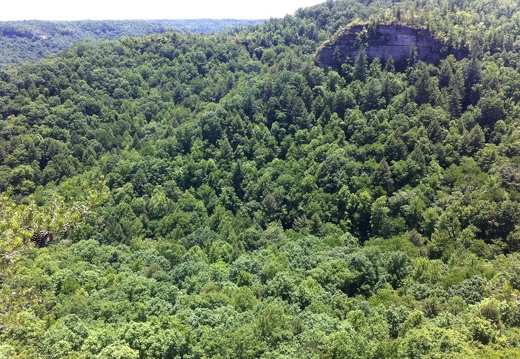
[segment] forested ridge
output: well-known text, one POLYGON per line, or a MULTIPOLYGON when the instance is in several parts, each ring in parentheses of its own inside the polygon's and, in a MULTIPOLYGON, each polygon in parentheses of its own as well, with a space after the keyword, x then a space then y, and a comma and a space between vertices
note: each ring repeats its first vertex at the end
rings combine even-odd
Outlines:
POLYGON ((19 21, 0 21, 0 68, 10 65, 19 65, 31 61, 37 61, 48 55, 53 54, 70 47, 79 42, 86 40, 96 41, 101 39, 113 40, 126 36, 142 36, 152 34, 161 34, 167 32, 182 32, 211 33, 221 31, 231 27, 245 26, 262 22, 258 20, 223 19, 219 20, 209 19, 196 19, 192 20, 96 20, 62 21, 29 20, 19 21))
POLYGON ((40 62, 0 69, 0 358, 520 358, 520 12, 516 3, 506 0, 372 1, 339 0, 296 11, 296 15, 218 34, 168 33, 108 41, 84 42, 40 62), (391 60, 369 59, 362 50, 357 57, 323 70, 315 64, 317 51, 347 25, 366 24, 368 33, 379 23, 398 23, 425 28, 446 45, 470 53, 459 61, 449 55, 436 66, 418 61, 412 48, 406 70, 397 72, 391 60), (48 232, 53 234, 49 245, 41 240, 48 232))

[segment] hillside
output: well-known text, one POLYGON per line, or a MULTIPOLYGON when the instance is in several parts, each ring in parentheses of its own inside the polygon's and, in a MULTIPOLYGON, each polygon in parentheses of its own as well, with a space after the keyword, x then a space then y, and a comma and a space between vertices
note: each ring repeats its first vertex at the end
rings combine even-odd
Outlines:
POLYGON ((37 61, 50 54, 54 54, 84 40, 114 40, 126 36, 140 36, 170 32, 214 33, 235 27, 241 27, 259 23, 263 21, 226 19, 221 20, 205 19, 197 20, 122 20, 118 21, 112 20, 96 21, 92 20, 84 21, 41 21, 37 20, 15 21, 8 21, 0 22, 0 68, 10 65, 20 65, 29 61, 37 61))
POLYGON ((388 61, 393 62, 394 70, 403 71, 408 67, 411 54, 413 50, 414 61, 421 61, 427 64, 439 65, 440 60, 444 59, 452 54, 457 61, 469 56, 468 50, 457 48, 451 48, 446 44, 435 38, 428 29, 418 26, 413 27, 395 23, 393 24, 380 24, 373 26, 366 24, 346 27, 333 37, 332 41, 323 44, 318 51, 316 61, 319 66, 325 69, 331 69, 341 71, 341 66, 350 59, 356 59, 362 50, 370 62, 377 58, 384 64, 388 61))
POLYGON ((0 69, 0 349, 1 358, 520 358, 520 55, 520 10, 507 0, 368 2, 336 0, 236 31, 215 34, 171 33, 81 43, 36 63, 0 69), (452 53, 431 63, 422 62, 412 46, 404 69, 397 68, 391 59, 372 56, 370 36, 383 23, 426 29, 434 40, 468 54, 457 59, 452 53), (317 66, 320 52, 348 29, 361 24, 367 27, 355 38, 356 58, 333 56, 329 67, 317 66))

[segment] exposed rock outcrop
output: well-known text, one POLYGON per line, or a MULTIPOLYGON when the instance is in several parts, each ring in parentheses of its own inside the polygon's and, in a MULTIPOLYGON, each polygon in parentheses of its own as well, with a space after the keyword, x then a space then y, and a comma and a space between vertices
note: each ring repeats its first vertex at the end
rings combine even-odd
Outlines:
POLYGON ((465 50, 449 49, 440 41, 435 39, 427 29, 415 28, 398 24, 379 25, 370 31, 367 25, 357 25, 345 28, 331 40, 320 48, 317 55, 316 64, 323 68, 337 68, 349 58, 353 61, 363 47, 369 58, 379 57, 384 63, 391 55, 398 71, 406 68, 411 48, 415 48, 417 53, 417 59, 429 63, 437 64, 442 59, 452 53, 458 60, 468 55, 465 50))

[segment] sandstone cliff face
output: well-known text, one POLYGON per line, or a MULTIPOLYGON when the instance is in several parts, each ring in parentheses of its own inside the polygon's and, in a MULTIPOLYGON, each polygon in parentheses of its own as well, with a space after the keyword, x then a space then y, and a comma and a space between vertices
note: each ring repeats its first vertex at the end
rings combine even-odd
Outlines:
POLYGON ((384 63, 391 55, 397 70, 405 70, 411 47, 415 47, 417 51, 417 59, 429 63, 437 64, 442 59, 452 53, 458 60, 467 55, 464 51, 446 49, 441 42, 433 38, 429 31, 425 29, 419 29, 397 24, 390 25, 378 25, 374 33, 367 34, 367 25, 357 25, 344 29, 337 39, 326 44, 320 49, 317 55, 316 62, 322 68, 333 68, 343 63, 348 57, 353 61, 363 46, 369 58, 379 57, 384 63))

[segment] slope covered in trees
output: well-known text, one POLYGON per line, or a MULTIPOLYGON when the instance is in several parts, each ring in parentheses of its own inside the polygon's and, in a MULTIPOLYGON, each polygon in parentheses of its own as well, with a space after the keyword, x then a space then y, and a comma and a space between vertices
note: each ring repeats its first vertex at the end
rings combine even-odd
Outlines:
POLYGON ((206 19, 196 20, 141 20, 59 21, 47 21, 33 20, 0 22, 0 68, 9 65, 20 65, 29 61, 37 61, 47 55, 56 53, 84 40, 114 40, 126 36, 142 36, 152 34, 161 34, 167 32, 179 32, 212 33, 225 30, 232 27, 245 26, 262 22, 257 20, 246 20, 224 19, 220 20, 206 19))
POLYGON ((519 10, 508 1, 360 2, 340 0, 297 11, 295 15, 227 34, 172 34, 83 43, 39 63, 0 70, 0 189, 3 193, 0 223, 0 357, 35 358, 512 358, 520 356, 520 131, 519 10), (411 51, 408 69, 398 73, 390 61, 368 60, 365 53, 326 71, 314 65, 319 46, 353 21, 371 24, 401 22, 427 27, 435 37, 471 53, 459 61, 450 55, 436 67, 417 60, 411 51), (54 242, 47 247, 20 246, 31 232, 27 228, 54 231, 54 242))

